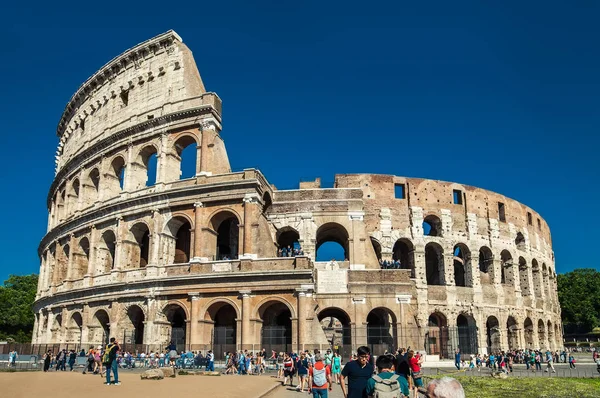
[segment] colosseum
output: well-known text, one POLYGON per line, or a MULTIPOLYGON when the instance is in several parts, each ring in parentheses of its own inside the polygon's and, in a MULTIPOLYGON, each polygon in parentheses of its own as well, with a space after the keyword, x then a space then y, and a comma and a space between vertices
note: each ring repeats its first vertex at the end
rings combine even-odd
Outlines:
POLYGON ((457 183, 375 174, 337 174, 332 188, 322 188, 319 180, 299 183, 298 189, 278 190, 258 169, 231 170, 221 129, 222 102, 217 94, 206 91, 190 50, 175 32, 169 31, 133 47, 110 61, 80 86, 66 106, 57 128, 58 141, 55 176, 47 196, 48 227, 38 249, 41 265, 35 308, 34 344, 57 344, 70 347, 96 345, 115 335, 129 349, 160 350, 172 339, 180 349, 225 351, 235 349, 293 351, 330 346, 346 355, 361 345, 368 345, 375 352, 407 346, 446 358, 458 347, 464 354, 511 348, 559 348, 562 344, 562 329, 556 284, 556 273, 549 226, 533 209, 497 193, 457 183), (317 251, 325 244, 340 245, 344 254, 340 260, 318 261, 317 251), (195 168, 191 174, 181 172, 185 156, 195 168))

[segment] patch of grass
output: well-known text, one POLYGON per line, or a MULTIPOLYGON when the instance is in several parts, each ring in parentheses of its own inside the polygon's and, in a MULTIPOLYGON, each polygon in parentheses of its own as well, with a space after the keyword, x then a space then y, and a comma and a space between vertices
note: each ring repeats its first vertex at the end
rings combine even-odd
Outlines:
MULTIPOLYGON (((600 396, 600 379, 584 378, 560 378, 556 377, 548 378, 524 378, 510 377, 504 380, 490 377, 480 377, 458 376, 457 378, 463 386, 467 397, 490 398, 509 396, 533 398, 558 398, 567 397, 590 398, 596 398, 600 396)), ((424 381, 427 382, 429 378, 424 376, 424 381)))

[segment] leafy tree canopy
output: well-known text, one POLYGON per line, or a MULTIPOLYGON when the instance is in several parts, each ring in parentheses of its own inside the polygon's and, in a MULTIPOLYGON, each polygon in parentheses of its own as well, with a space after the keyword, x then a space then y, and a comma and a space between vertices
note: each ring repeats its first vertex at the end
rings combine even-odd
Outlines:
POLYGON ((0 288, 0 339, 13 339, 19 342, 25 342, 30 341, 34 323, 34 316, 32 307, 35 300, 38 280, 38 275, 33 274, 24 276, 10 275, 9 277, 0 288))
POLYGON ((594 269, 587 268, 585 269, 576 269, 571 272, 564 274, 559 274, 557 279, 559 300, 562 308, 562 316, 563 324, 567 333, 587 333, 600 326, 600 272, 594 269))

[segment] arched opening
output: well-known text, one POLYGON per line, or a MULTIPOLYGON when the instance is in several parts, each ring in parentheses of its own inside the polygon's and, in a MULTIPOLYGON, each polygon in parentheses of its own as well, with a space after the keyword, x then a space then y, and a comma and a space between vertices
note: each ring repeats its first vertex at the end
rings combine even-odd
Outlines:
POLYGON ((467 246, 461 243, 456 245, 453 250, 453 257, 454 273, 455 285, 463 287, 472 286, 471 265, 471 255, 470 251, 467 246))
POLYGON ((263 214, 267 214, 270 209, 272 205, 272 200, 271 196, 269 192, 265 192, 263 195, 263 214))
POLYGON ((169 263, 175 264, 186 263, 190 261, 191 243, 191 224, 185 217, 174 217, 167 222, 166 229, 167 250, 169 263))
POLYGON ((120 156, 116 156, 111 163, 111 172, 110 176, 113 180, 113 189, 111 190, 113 194, 118 192, 124 189, 125 183, 125 177, 126 167, 124 158, 120 156))
POLYGON ((444 264, 443 249, 439 244, 435 243, 428 243, 425 248, 426 275, 427 285, 445 285, 444 264))
POLYGON ((514 286, 513 266, 512 261, 512 255, 506 250, 501 251, 501 283, 509 285, 514 286))
POLYGON ((63 333, 62 326, 62 316, 61 314, 57 314, 54 319, 53 325, 51 329, 52 341, 56 343, 60 343, 62 339, 62 331, 63 333))
POLYGON ((524 322, 524 339, 525 337, 526 348, 530 349, 534 349, 535 342, 534 341, 534 326, 532 320, 528 317, 527 317, 524 322))
POLYGON ((519 349, 519 338, 518 333, 519 329, 518 324, 514 317, 510 316, 507 319, 507 338, 508 342, 509 350, 519 349))
POLYGON ((493 255, 491 249, 485 246, 482 246, 479 251, 479 264, 480 278, 481 284, 493 284, 493 255))
POLYGON ((424 218, 422 226, 423 230, 425 236, 433 236, 442 237, 442 223, 439 217, 433 215, 429 215, 424 218))
POLYGON ((542 298, 542 288, 543 290, 542 282, 542 278, 539 265, 536 259, 532 259, 532 272, 534 292, 535 296, 538 300, 542 298))
POLYGON ((70 247, 68 243, 63 244, 57 258, 56 270, 57 274, 57 284, 64 282, 67 277, 69 261, 70 251, 70 247))
POLYGON ((230 303, 220 301, 213 304, 208 308, 206 316, 213 324, 212 343, 213 341, 213 351, 216 356, 221 356, 228 351, 234 352, 236 351, 237 321, 237 313, 234 307, 230 303))
POLYGON ((231 216, 221 221, 216 229, 217 235, 216 255, 219 260, 237 259, 239 251, 239 225, 237 217, 231 216))
POLYGON ((105 310, 98 310, 94 315, 92 323, 90 327, 89 336, 90 341, 95 345, 103 345, 109 343, 110 333, 110 322, 108 314, 105 310))
POLYGON ((80 190, 80 183, 79 179, 75 178, 71 185, 71 191, 69 195, 69 202, 68 209, 69 207, 69 212, 73 212, 77 210, 78 209, 80 190))
POLYGON ((184 179, 194 177, 196 176, 197 170, 196 163, 197 165, 197 142, 192 136, 184 136, 175 141, 175 149, 178 156, 179 175, 179 179, 184 179))
POLYGON ((298 232, 294 228, 290 227, 283 227, 277 231, 277 236, 278 256, 283 257, 290 257, 294 256, 294 253, 298 253, 301 248, 299 241, 300 237, 298 232))
POLYGON ((380 261, 382 260, 382 249, 380 243, 375 238, 371 237, 370 236, 371 243, 375 254, 377 259, 380 261))
POLYGON ((145 176, 145 186, 147 187, 152 186, 156 184, 157 174, 157 149, 153 146, 149 146, 140 151, 140 157, 142 168, 143 175, 145 176))
POLYGON ((170 325, 170 341, 176 345, 178 352, 186 350, 186 321, 187 319, 185 310, 180 306, 176 304, 168 304, 163 311, 163 312, 166 317, 167 321, 170 325))
POLYGON ((528 268, 526 260, 522 257, 519 257, 519 278, 520 282, 521 292, 523 296, 527 296, 531 295, 531 291, 529 281, 528 268))
POLYGON ((501 349, 501 333, 498 320, 495 316, 491 316, 487 318, 486 325, 486 335, 487 339, 488 353, 495 352, 501 349))
POLYGON ((526 248, 525 239, 524 235, 520 232, 518 232, 516 237, 515 240, 515 244, 518 250, 525 250, 526 248))
POLYGON ((543 263, 542 266, 542 277, 540 283, 541 283, 540 290, 540 296, 541 298, 541 293, 544 292, 546 300, 551 301, 550 298, 550 291, 549 282, 548 271, 545 263, 543 263))
POLYGON ((460 314, 457 318, 458 347, 462 354, 478 354, 477 333, 477 329, 475 320, 472 316, 464 314, 460 314))
POLYGON ((148 226, 142 222, 138 222, 132 226, 129 232, 129 265, 136 267, 145 267, 149 262, 149 256, 150 234, 148 226))
POLYGON ((341 225, 333 222, 321 225, 317 230, 316 239, 316 261, 327 261, 333 259, 340 261, 350 260, 349 245, 349 236, 347 230, 341 225))
POLYGON ((103 232, 103 233, 96 251, 97 255, 97 273, 100 274, 110 273, 113 268, 114 270, 115 262, 116 236, 112 230, 107 230, 103 232))
POLYGON ((318 314, 318 319, 328 342, 333 351, 337 351, 344 357, 352 353, 352 338, 350 322, 350 318, 346 312, 338 308, 331 307, 322 310, 318 314))
POLYGON ((87 237, 84 237, 79 240, 78 249, 77 251, 73 253, 74 257, 72 263, 72 279, 81 279, 87 273, 89 261, 90 249, 90 245, 89 241, 87 237))
POLYGON ((540 319, 538 322, 538 344, 539 344, 538 348, 542 349, 547 347, 546 340, 546 335, 545 326, 543 320, 540 319))
POLYGON ((442 313, 434 312, 428 317, 428 332, 426 336, 427 349, 427 353, 434 355, 440 355, 440 357, 448 357, 448 334, 447 319, 442 313))
POLYGON ((93 168, 88 175, 89 183, 90 181, 91 185, 95 191, 96 192, 98 192, 99 188, 100 180, 100 174, 98 168, 93 168))
POLYGON ((59 221, 64 220, 67 216, 67 210, 66 195, 66 191, 64 187, 64 185, 60 193, 59 198, 60 198, 58 202, 59 210, 59 221))
POLYGON ((126 338, 129 342, 131 344, 139 345, 144 344, 144 332, 145 316, 143 311, 140 307, 136 305, 131 305, 127 310, 127 315, 129 322, 129 330, 125 330, 126 338))
POLYGON ((68 343, 77 344, 81 345, 82 327, 83 323, 81 314, 78 312, 74 312, 71 316, 69 323, 67 327, 67 333, 66 342, 68 343))
POLYGON ((259 316, 262 321, 261 338, 262 347, 267 349, 267 352, 274 350, 278 352, 291 352, 292 334, 291 311, 284 303, 277 301, 271 301, 262 305, 259 311, 259 316))
POLYGON ((88 174, 87 181, 84 182, 83 187, 83 199, 85 203, 85 206, 90 206, 96 202, 99 198, 100 173, 98 169, 94 167, 88 174))
POLYGON ((395 342, 397 341, 396 318, 391 310, 381 307, 371 310, 367 316, 367 344, 373 353, 393 352, 395 348, 395 342))
POLYGON ((547 323, 548 339, 548 349, 554 350, 555 348, 554 333, 554 329, 552 324, 551 321, 548 321, 547 323))
POLYGON ((400 261, 400 269, 411 269, 411 278, 415 278, 414 250, 414 247, 411 241, 405 238, 401 238, 394 243, 393 250, 393 257, 392 257, 394 261, 400 261))

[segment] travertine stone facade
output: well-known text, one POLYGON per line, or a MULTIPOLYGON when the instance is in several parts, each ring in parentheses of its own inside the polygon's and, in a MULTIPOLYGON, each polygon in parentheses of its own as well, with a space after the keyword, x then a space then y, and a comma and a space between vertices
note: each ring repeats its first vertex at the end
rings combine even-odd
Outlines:
POLYGON ((231 172, 221 132, 221 99, 205 89, 190 51, 172 30, 134 47, 110 61, 80 87, 68 103, 59 123, 56 174, 48 195, 48 231, 40 244, 41 270, 35 312, 34 343, 98 344, 111 334, 130 344, 143 344, 155 349, 171 340, 196 350, 210 347, 300 349, 332 344, 345 352, 367 343, 375 350, 407 345, 445 356, 458 346, 466 353, 513 347, 558 348, 563 338, 556 289, 556 274, 549 227, 534 210, 502 195, 474 187, 454 183, 386 175, 356 174, 336 175, 334 188, 320 188, 320 180, 302 183, 299 190, 276 190, 257 169, 231 172), (317 250, 327 241, 341 244, 347 261, 315 262, 317 250), (195 176, 180 178, 183 148, 195 148, 195 176), (294 244, 303 248, 303 256, 278 257, 278 249, 294 244), (336 318, 340 341, 328 340, 337 333, 323 330, 324 319, 336 318), (148 182, 150 159, 156 159, 155 181, 148 182), (382 262, 391 262, 394 269, 381 269, 382 262))

